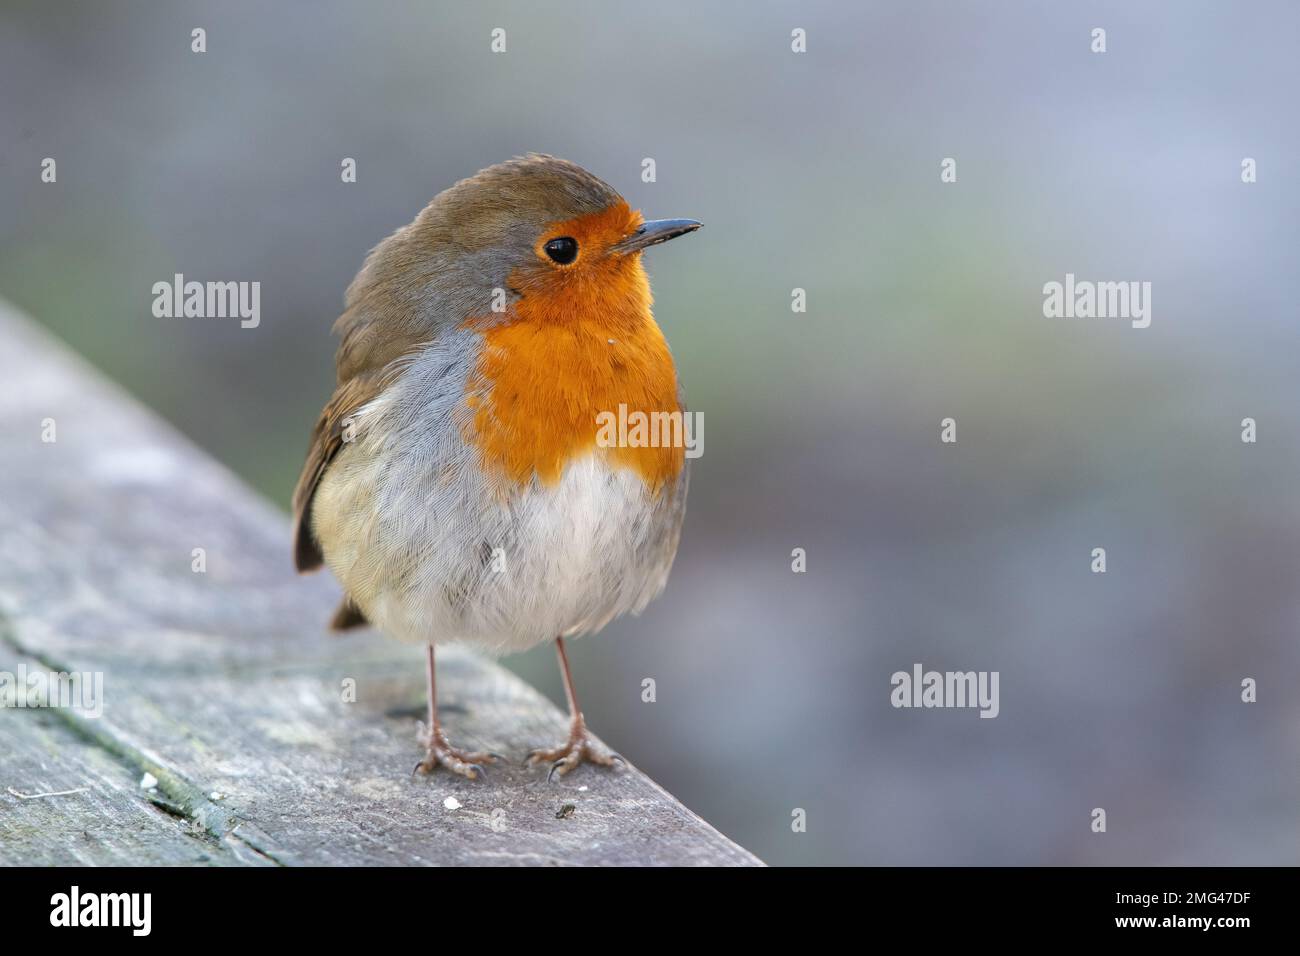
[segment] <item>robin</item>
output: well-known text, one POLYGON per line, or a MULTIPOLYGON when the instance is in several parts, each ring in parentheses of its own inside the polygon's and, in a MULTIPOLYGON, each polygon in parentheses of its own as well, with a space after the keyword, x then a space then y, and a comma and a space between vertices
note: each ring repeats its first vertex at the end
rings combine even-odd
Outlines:
POLYGON ((596 631, 621 614, 639 612, 664 588, 679 540, 687 489, 686 457, 682 445, 598 441, 600 415, 685 413, 669 345, 652 316, 650 287, 641 261, 643 249, 701 228, 691 219, 645 220, 610 186, 574 163, 536 153, 490 167, 438 194, 413 220, 375 247, 347 291, 344 312, 338 320, 337 387, 317 422, 293 498, 296 567, 303 573, 327 564, 347 594, 330 623, 338 631, 371 623, 394 638, 427 645, 428 715, 427 757, 416 768, 427 773, 440 766, 474 780, 495 755, 452 747, 437 720, 435 645, 459 640, 499 655, 554 640, 572 718, 568 739, 557 748, 533 750, 527 764, 548 763, 563 776, 586 760, 609 766, 619 758, 596 745, 586 729, 568 662, 564 639, 596 631))

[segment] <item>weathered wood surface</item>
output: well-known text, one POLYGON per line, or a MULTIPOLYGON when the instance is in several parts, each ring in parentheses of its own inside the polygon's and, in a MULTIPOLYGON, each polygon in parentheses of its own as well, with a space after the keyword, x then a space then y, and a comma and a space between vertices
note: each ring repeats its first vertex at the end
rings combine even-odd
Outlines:
POLYGON ((421 652, 366 632, 342 639, 324 632, 338 593, 328 577, 299 578, 291 570, 287 518, 12 310, 0 304, 0 672, 27 668, 104 674, 103 715, 97 718, 65 709, 0 708, 0 864, 384 865, 389 864, 758 864, 635 768, 616 774, 587 767, 548 784, 544 771, 518 766, 527 750, 561 740, 567 720, 547 699, 495 664, 454 649, 440 653, 440 693, 447 732, 457 742, 513 758, 477 783, 448 775, 413 776, 424 697, 421 652), (194 548, 206 550, 207 573, 192 571, 194 548), (45 419, 55 422, 56 442, 41 441, 45 419), (356 680, 356 702, 343 700, 346 679, 356 680), (152 791, 140 786, 145 773, 158 780, 152 791))

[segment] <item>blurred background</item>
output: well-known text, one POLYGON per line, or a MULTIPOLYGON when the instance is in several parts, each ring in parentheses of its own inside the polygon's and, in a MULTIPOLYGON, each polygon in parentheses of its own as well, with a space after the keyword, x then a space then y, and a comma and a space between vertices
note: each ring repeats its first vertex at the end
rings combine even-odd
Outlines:
MULTIPOLYGON (((333 383, 331 325, 364 254, 453 181, 523 151, 547 151, 584 164, 651 216, 702 218, 703 232, 647 254, 658 313, 705 431, 680 553, 667 593, 639 619, 620 621, 571 651, 585 711, 594 729, 715 826, 776 864, 1276 864, 1300 862, 1300 588, 1300 421, 1297 304, 1299 10, 1293 3, 952 3, 806 4, 578 3, 7 3, 0 19, 0 291, 286 510, 311 426, 333 383), (919 662, 932 669, 1000 671, 1001 714, 891 708, 889 675, 919 662), (150 286, 179 272, 191 279, 260 280, 262 322, 155 319, 150 286), (1083 279, 1151 281, 1153 322, 1044 318, 1042 285, 1070 272, 1083 279), (58 158, 58 189, 38 180, 44 156, 58 158), (1090 810, 1107 808, 1108 835, 1090 833, 1090 810), (957 419, 957 444, 940 444, 940 419, 957 419), (1108 573, 1090 573, 1092 548, 1107 548, 1108 573), (1244 677, 1259 680, 1259 703, 1240 702, 1244 677), (489 52, 492 28, 507 29, 507 54, 489 52), (1257 159, 1258 183, 1241 183, 1242 157, 1257 159), (340 182, 341 158, 357 159, 357 183, 340 182), (1258 420, 1258 443, 1241 443, 1242 418, 1258 420), (207 29, 207 54, 189 51, 194 26, 207 29), (1107 53, 1090 52, 1092 28, 1107 29, 1107 53), (658 703, 641 702, 642 678, 657 679, 658 703), (944 157, 957 159, 957 183, 939 182, 944 157), (791 312, 792 288, 807 289, 807 313, 791 312), (807 573, 791 573, 793 548, 807 549, 807 573), (807 30, 807 53, 790 52, 793 28, 807 30), (791 832, 792 809, 807 810, 807 833, 791 832), (656 159, 657 182, 641 182, 642 158, 656 159)), ((504 662, 562 703, 552 650, 546 646, 504 662)))

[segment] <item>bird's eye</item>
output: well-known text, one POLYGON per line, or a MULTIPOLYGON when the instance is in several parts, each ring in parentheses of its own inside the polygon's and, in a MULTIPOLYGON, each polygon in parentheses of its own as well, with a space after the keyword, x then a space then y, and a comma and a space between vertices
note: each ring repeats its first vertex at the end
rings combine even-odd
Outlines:
POLYGON ((578 244, 576 240, 570 237, 560 237, 548 241, 544 247, 545 254, 553 261, 561 265, 568 265, 576 259, 578 252, 578 244))

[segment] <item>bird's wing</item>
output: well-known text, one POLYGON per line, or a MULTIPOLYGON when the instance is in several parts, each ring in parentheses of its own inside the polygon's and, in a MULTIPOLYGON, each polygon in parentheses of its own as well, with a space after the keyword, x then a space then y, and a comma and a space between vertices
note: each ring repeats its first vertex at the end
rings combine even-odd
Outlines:
POLYGON ((306 459, 292 497, 294 554, 295 566, 300 572, 314 570, 323 564, 323 555, 312 533, 311 508, 315 491, 322 477, 344 442, 345 429, 357 411, 380 395, 403 371, 402 359, 429 341, 431 330, 409 324, 386 321, 358 303, 343 314, 334 326, 342 337, 336 358, 338 385, 315 425, 306 459))

